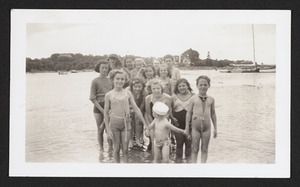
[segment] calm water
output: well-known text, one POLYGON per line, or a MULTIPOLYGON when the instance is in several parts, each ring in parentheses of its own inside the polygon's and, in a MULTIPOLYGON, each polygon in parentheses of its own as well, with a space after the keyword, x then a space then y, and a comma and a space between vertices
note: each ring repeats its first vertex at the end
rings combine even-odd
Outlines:
MULTIPOLYGON (((94 72, 85 72, 81 73, 70 73, 67 75, 59 75, 56 73, 46 73, 26 74, 26 162, 99 162, 99 161, 107 163, 112 162, 112 157, 107 152, 107 144, 105 141, 105 153, 101 156, 99 155, 96 134, 96 124, 92 113, 93 105, 89 99, 90 86, 92 79, 99 75, 94 72)), ((195 80, 201 74, 207 74, 212 80, 208 94, 215 97, 218 126, 218 139, 211 138, 207 163, 275 163, 275 73, 270 73, 228 74, 215 71, 181 71, 181 75, 189 81, 193 89, 196 93, 195 80)), ((130 156, 129 161, 136 163, 150 163, 150 156, 148 152, 135 151, 129 151, 130 156)))

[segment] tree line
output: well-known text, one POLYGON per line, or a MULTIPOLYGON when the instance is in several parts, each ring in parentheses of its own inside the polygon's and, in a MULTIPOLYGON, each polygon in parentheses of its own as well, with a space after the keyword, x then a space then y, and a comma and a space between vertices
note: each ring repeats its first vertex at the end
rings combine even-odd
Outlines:
MULTIPOLYGON (((55 53, 50 56, 49 58, 45 58, 37 59, 26 58, 26 72, 54 71, 63 71, 78 70, 82 70, 93 69, 99 60, 103 60, 108 58, 108 55, 99 56, 101 55, 94 56, 92 55, 83 55, 79 53, 74 54, 68 53, 61 54, 55 53)), ((179 59, 179 56, 174 56, 175 62, 179 67, 188 66, 202 66, 221 67, 225 67, 231 64, 252 64, 252 61, 246 61, 242 60, 238 61, 224 60, 214 60, 209 58, 203 59, 199 59, 199 53, 194 50, 190 49, 182 53, 179 59)), ((126 57, 130 56, 134 58, 138 57, 144 59, 147 64, 150 64, 155 57, 143 57, 131 55, 127 55, 123 57, 120 57, 122 62, 126 57)), ((158 58, 161 60, 163 58, 158 58)))

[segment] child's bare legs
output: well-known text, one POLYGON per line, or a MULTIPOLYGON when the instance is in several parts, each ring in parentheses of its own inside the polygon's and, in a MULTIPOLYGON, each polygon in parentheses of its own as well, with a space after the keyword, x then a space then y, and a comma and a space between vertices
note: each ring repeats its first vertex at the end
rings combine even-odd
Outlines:
POLYGON ((177 145, 176 148, 176 158, 175 162, 178 163, 180 163, 182 160, 183 151, 184 135, 178 133, 174 133, 175 135, 177 145))
POLYGON ((143 123, 140 123, 142 122, 138 119, 135 119, 135 123, 136 121, 135 126, 136 138, 136 142, 139 147, 140 146, 142 145, 140 141, 143 134, 143 123))
POLYGON ((113 155, 115 164, 116 163, 120 163, 120 151, 121 135, 121 131, 117 130, 112 130, 113 138, 113 148, 114 153, 113 155))
POLYGON ((199 148, 199 144, 201 136, 201 133, 197 130, 193 128, 192 131, 192 146, 191 161, 193 163, 197 163, 197 159, 199 148))
POLYGON ((208 147, 210 139, 211 132, 209 131, 211 130, 208 130, 202 133, 201 149, 201 163, 206 163, 207 158, 208 154, 208 147))
POLYGON ((133 145, 133 139, 135 136, 136 132, 135 131, 135 125, 136 127, 135 123, 135 119, 134 121, 135 117, 133 113, 132 117, 133 115, 131 122, 131 130, 130 131, 131 139, 129 139, 129 147, 131 148, 133 145))
MULTIPOLYGON (((153 148, 154 156, 154 163, 160 163, 161 161, 162 150, 161 147, 159 147, 155 145, 154 145, 155 143, 155 141, 151 143, 153 143, 154 146, 152 147, 153 148)), ((168 151, 169 153, 169 149, 168 147, 168 151)))
POLYGON ((185 151, 185 155, 187 163, 190 163, 191 161, 191 140, 188 139, 188 138, 184 136, 185 151))
POLYGON ((171 145, 167 144, 163 146, 162 149, 162 157, 163 163, 169 163, 169 154, 170 146, 171 145))
POLYGON ((103 126, 99 126, 102 124, 103 120, 103 115, 100 113, 94 113, 94 117, 96 121, 97 127, 97 136, 98 142, 100 149, 100 151, 103 151, 103 140, 104 124, 103 126))
POLYGON ((121 130, 121 142, 122 146, 123 158, 123 163, 128 163, 128 149, 129 141, 132 139, 131 136, 130 132, 132 131, 128 130, 127 129, 127 133, 124 129, 122 132, 121 130))

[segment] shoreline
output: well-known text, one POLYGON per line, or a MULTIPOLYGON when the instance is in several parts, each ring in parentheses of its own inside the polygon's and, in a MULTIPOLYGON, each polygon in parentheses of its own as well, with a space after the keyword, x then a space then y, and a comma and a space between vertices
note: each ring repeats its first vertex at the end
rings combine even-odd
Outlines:
MULTIPOLYGON (((180 70, 193 70, 191 71, 198 70, 212 70, 223 69, 225 68, 220 68, 208 66, 187 66, 183 67, 175 67, 178 68, 180 70)), ((56 73, 63 72, 72 73, 70 69, 70 71, 59 70, 61 71, 42 71, 26 72, 27 73, 31 74, 38 73, 56 73)), ((76 70, 77 72, 75 73, 88 72, 94 72, 94 69, 85 69, 83 70, 76 70)))

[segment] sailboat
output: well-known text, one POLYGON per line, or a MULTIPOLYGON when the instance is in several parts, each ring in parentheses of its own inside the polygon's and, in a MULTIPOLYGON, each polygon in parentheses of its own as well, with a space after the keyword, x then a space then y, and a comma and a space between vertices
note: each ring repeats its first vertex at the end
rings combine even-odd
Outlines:
POLYGON ((232 64, 230 69, 226 70, 221 70, 218 72, 225 73, 275 73, 276 71, 276 66, 274 65, 268 65, 267 67, 263 66, 258 66, 256 61, 255 58, 255 48, 254 31, 254 26, 252 23, 252 28, 253 46, 253 52, 254 64, 248 65, 250 64, 232 64))

